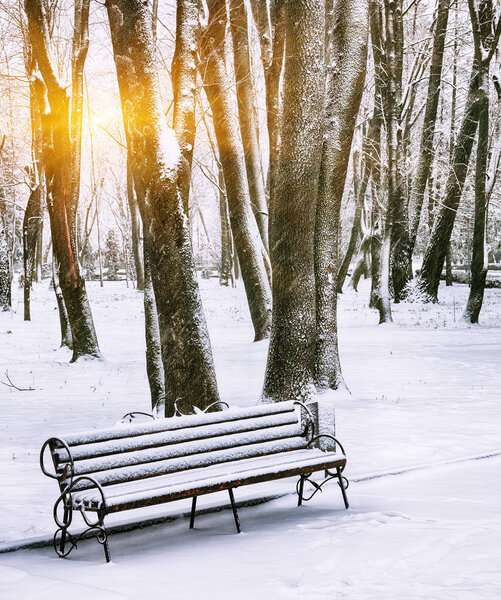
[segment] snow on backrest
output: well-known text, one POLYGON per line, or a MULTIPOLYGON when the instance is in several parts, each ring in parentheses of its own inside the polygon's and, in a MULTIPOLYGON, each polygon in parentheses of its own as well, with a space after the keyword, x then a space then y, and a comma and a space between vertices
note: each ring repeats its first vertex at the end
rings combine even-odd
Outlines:
MULTIPOLYGON (((232 409, 215 413, 163 419, 151 423, 129 424, 107 429, 61 436, 69 447, 74 461, 74 475, 90 474, 105 483, 120 481, 123 476, 128 480, 162 474, 183 468, 190 468, 227 460, 287 450, 306 446, 306 441, 301 435, 304 428, 300 409, 291 402, 259 405, 254 407, 232 409)), ((60 473, 68 458, 65 448, 53 448, 54 456, 60 473)))

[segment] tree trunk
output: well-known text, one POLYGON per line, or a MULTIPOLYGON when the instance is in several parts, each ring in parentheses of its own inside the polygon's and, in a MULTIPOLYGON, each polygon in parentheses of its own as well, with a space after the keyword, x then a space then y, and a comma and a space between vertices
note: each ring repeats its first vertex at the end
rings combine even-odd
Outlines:
POLYGON ((245 0, 230 0, 230 24, 233 43, 237 98, 240 128, 244 152, 246 169, 250 198, 253 210, 265 248, 268 248, 268 213, 258 136, 258 125, 256 117, 255 96, 250 59, 249 28, 247 9, 245 0))
POLYGON ((57 264, 57 258, 53 255, 52 266, 52 283, 55 293, 58 310, 60 324, 61 338, 60 347, 66 347, 72 350, 73 346, 73 342, 71 329, 61 287, 59 283, 59 279, 58 274, 59 270, 57 264))
POLYGON ((23 262, 24 278, 23 282, 24 294, 24 320, 28 321, 31 320, 30 307, 30 294, 36 268, 36 258, 37 244, 39 240, 39 235, 40 225, 42 221, 42 191, 36 176, 33 172, 34 168, 28 168, 30 178, 31 189, 23 221, 23 262))
POLYGON ((448 20, 450 0, 438 0, 437 14, 432 54, 428 84, 428 88, 425 112, 422 130, 418 163, 411 190, 410 203, 413 213, 410 230, 409 251, 408 260, 410 265, 417 237, 426 187, 431 169, 433 157, 433 142, 435 131, 441 84, 443 59, 448 20))
POLYGON ((391 245, 390 263, 391 269, 391 279, 395 302, 399 302, 404 297, 404 290, 408 280, 408 268, 405 258, 408 254, 409 245, 408 216, 407 204, 405 196, 404 158, 402 139, 401 107, 402 95, 403 41, 402 0, 385 0, 386 48, 387 85, 383 105, 386 123, 388 158, 388 202, 385 229, 389 230, 391 245))
POLYGON ((59 269, 59 280, 72 333, 73 347, 72 363, 81 357, 90 356, 97 358, 101 357, 83 277, 81 276, 76 253, 73 225, 76 208, 72 203, 73 151, 74 144, 70 134, 70 125, 69 102, 66 88, 61 85, 49 58, 48 40, 47 36, 48 26, 44 7, 40 0, 26 0, 25 7, 28 18, 28 26, 31 44, 44 82, 37 81, 37 97, 40 111, 43 140, 43 159, 47 191, 47 202, 51 224, 53 247, 59 269))
POLYGON ((379 313, 379 323, 392 322, 391 303, 389 285, 390 273, 390 229, 388 219, 384 219, 385 209, 382 195, 381 140, 381 130, 383 119, 383 99, 386 94, 387 79, 386 74, 386 60, 382 33, 383 25, 383 18, 381 6, 376 0, 371 0, 370 11, 371 42, 374 61, 375 76, 374 106, 372 119, 375 127, 374 134, 372 161, 372 195, 371 227, 372 231, 371 240, 371 287, 370 306, 377 309, 379 313))
POLYGON ((159 325, 158 315, 153 286, 148 254, 147 241, 144 245, 144 303, 145 325, 146 353, 146 366, 147 374, 150 390, 152 411, 160 416, 165 415, 165 377, 162 359, 161 339, 159 325))
POLYGON ((242 144, 231 91, 231 82, 226 70, 224 45, 225 35, 226 11, 224 0, 210 0, 208 4, 209 8, 209 20, 202 42, 201 54, 203 61, 202 76, 207 97, 212 109, 215 133, 219 150, 219 157, 223 169, 232 231, 255 333, 255 341, 268 337, 270 328, 271 306, 271 294, 265 262, 269 260, 258 229, 251 207, 242 144))
POLYGON ((315 381, 318 390, 345 388, 341 372, 337 336, 337 276, 339 268, 339 239, 340 211, 354 130, 363 91, 366 71, 368 27, 368 0, 336 0, 331 22, 328 27, 332 26, 331 47, 327 49, 328 70, 324 136, 316 212, 315 243, 316 328, 315 381))
POLYGON ((377 146, 377 140, 380 136, 382 120, 375 113, 370 120, 367 131, 362 143, 361 169, 360 182, 355 191, 355 211, 354 218, 347 249, 345 255, 338 272, 338 283, 337 292, 341 293, 357 244, 358 239, 360 235, 363 207, 370 179, 372 175, 374 163, 381 158, 374 153, 377 146))
MULTIPOLYGON (((175 51, 172 63, 172 81, 174 96, 174 106, 173 127, 179 143, 182 156, 188 166, 179 173, 179 182, 185 213, 189 217, 189 200, 191 177, 191 169, 196 130, 195 115, 195 98, 194 91, 197 85, 196 77, 197 73, 196 55, 200 37, 200 0, 177 0, 176 17, 176 40, 175 51)), ((156 28, 156 18, 154 22, 156 28)))
POLYGON ((127 196, 131 218, 131 227, 132 247, 136 276, 136 286, 137 290, 144 290, 145 286, 144 261, 144 256, 142 236, 142 226, 137 199, 135 193, 133 176, 130 164, 131 160, 128 152, 127 157, 127 196))
POLYGON ((83 93, 84 73, 84 67, 89 45, 89 36, 88 32, 90 0, 74 0, 74 30, 72 48, 72 78, 70 120, 70 133, 72 146, 71 183, 71 199, 70 204, 71 224, 74 230, 74 235, 76 240, 76 219, 80 193, 81 150, 83 103, 84 97, 83 93))
POLYGON ((11 307, 11 288, 10 265, 6 228, 5 223, 4 216, 0 211, 0 311, 8 311, 11 307))
POLYGON ((432 301, 437 301, 440 278, 444 263, 463 189, 478 124, 479 114, 478 89, 479 82, 478 73, 478 67, 475 59, 472 71, 463 120, 456 139, 452 162, 446 184, 443 198, 438 213, 435 218, 433 229, 424 257, 421 271, 418 281, 418 288, 432 301))
POLYGON ((349 284, 349 285, 354 291, 358 291, 358 287, 359 281, 362 276, 366 277, 369 272, 369 252, 371 245, 371 235, 365 235, 361 242, 358 255, 349 284))
POLYGON ((149 9, 142 0, 107 0, 106 5, 110 26, 126 134, 134 180, 144 191, 144 204, 140 207, 147 232, 148 255, 158 313, 165 382, 166 414, 173 414, 175 400, 182 398, 203 409, 219 399, 210 342, 200 297, 188 226, 183 204, 183 170, 189 170, 189 166, 183 157, 174 132, 167 127, 161 105, 149 9))
POLYGON ((273 310, 272 329, 263 392, 263 401, 307 400, 315 394, 314 377, 316 336, 314 248, 315 218, 324 123, 325 70, 324 59, 325 5, 324 0, 288 0, 286 7, 286 45, 283 114, 280 151, 275 182, 272 189, 270 247, 273 276, 273 310))

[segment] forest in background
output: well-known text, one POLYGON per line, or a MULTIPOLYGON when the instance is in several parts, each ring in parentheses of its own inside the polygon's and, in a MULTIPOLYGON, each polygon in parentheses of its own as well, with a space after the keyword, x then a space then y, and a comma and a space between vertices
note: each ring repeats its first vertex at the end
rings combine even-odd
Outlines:
POLYGON ((12 284, 24 286, 25 318, 30 320, 30 284, 43 278, 52 282, 60 314, 62 344, 73 348, 73 358, 101 355, 84 278, 125 278, 144 292, 148 371, 153 409, 170 415, 178 397, 204 408, 219 400, 208 334, 196 277, 218 274, 222 286, 244 281, 256 341, 271 336, 263 393, 264 400, 307 399, 318 392, 344 387, 337 344, 336 298, 344 286, 357 287, 361 277, 371 278, 371 303, 382 323, 392 321, 392 303, 438 301, 440 278, 471 283, 463 318, 472 324, 479 321, 485 285, 499 286, 500 230, 501 88, 499 82, 500 4, 491 0, 277 1, 180 0, 170 3, 109 0, 105 3, 29 1, 1 3, 0 104, 0 305, 9 310, 12 284))

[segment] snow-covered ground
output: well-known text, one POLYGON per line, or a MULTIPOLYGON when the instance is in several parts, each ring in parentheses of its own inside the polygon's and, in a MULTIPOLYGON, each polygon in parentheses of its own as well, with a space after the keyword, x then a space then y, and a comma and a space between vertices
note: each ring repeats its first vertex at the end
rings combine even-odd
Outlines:
MULTIPOLYGON (((352 396, 340 395, 336 402, 336 433, 347 449, 350 509, 344 512, 337 485, 298 510, 292 495, 256 507, 240 509, 245 534, 234 536, 231 512, 201 515, 194 531, 188 531, 186 520, 179 519, 142 530, 110 536, 113 564, 104 565, 102 551, 93 541, 84 542, 68 561, 57 560, 50 547, 0 554, 0 598, 52 598, 58 592, 77 598, 152 598, 184 596, 194 598, 357 598, 496 599, 501 598, 501 508, 499 502, 501 487, 501 290, 487 290, 480 326, 468 327, 460 320, 468 292, 464 285, 441 289, 439 305, 404 304, 394 307, 395 325, 377 326, 377 315, 367 307, 368 292, 363 283, 359 295, 349 291, 340 297, 340 344, 343 372, 352 396)), ((0 314, 0 381, 33 390, 21 392, 0 383, 0 548, 37 536, 48 537, 54 530, 51 511, 57 485, 40 474, 37 455, 42 442, 52 434, 114 424, 128 410, 148 410, 149 400, 144 364, 142 296, 119 282, 88 287, 104 360, 69 364, 69 353, 59 349, 58 317, 53 296, 44 283, 34 287, 31 323, 23 322, 20 289, 13 312, 0 314)), ((200 281, 212 339, 221 398, 234 405, 254 404, 259 398, 266 359, 266 342, 254 343, 242 289, 219 288, 216 280, 200 281)), ((121 514, 116 520, 121 522, 161 515, 178 515, 188 510, 188 504, 182 501, 161 507, 121 514)), ((293 480, 236 490, 237 500, 294 491, 293 480)), ((204 497, 205 506, 227 503, 227 495, 204 497)))

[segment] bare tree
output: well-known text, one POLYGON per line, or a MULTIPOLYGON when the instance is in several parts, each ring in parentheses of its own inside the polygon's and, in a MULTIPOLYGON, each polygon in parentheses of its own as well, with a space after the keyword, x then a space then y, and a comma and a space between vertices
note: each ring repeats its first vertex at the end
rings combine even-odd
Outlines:
POLYGON ((484 291, 488 268, 486 241, 487 209, 488 200, 486 187, 489 147, 489 104, 489 69, 492 58, 496 49, 501 32, 501 16, 495 27, 495 14, 492 0, 482 0, 476 8, 474 0, 468 1, 473 32, 474 50, 475 60, 478 66, 478 88, 479 120, 475 178, 475 207, 473 233, 473 248, 471 266, 471 277, 470 292, 464 314, 465 321, 477 324, 483 301, 484 291))
POLYGON ((249 192, 253 210, 264 245, 268 249, 268 210, 263 176, 259 143, 255 101, 255 93, 250 58, 249 23, 246 4, 245 0, 230 0, 230 23, 233 45, 234 63, 240 128, 244 152, 249 192))
POLYGON ((337 389, 344 386, 340 364, 337 337, 337 276, 339 268, 339 240, 340 212, 352 140, 363 91, 366 71, 368 28, 368 0, 336 0, 327 28, 333 27, 329 46, 326 50, 328 66, 326 93, 325 126, 317 205, 314 244, 315 261, 316 323, 315 378, 317 389, 337 389))
POLYGON ((305 400, 315 393, 314 373, 316 340, 314 245, 316 202, 318 191, 324 123, 325 71, 324 42, 325 20, 325 0, 289 0, 286 4, 286 37, 283 114, 280 149, 275 180, 272 184, 271 197, 270 253, 273 272, 273 310, 272 327, 263 392, 263 401, 305 400))
POLYGON ((270 329, 271 305, 271 292, 269 282, 269 258, 259 233, 256 221, 252 212, 243 150, 238 121, 234 108, 234 98, 225 60, 226 6, 225 0, 208 0, 209 20, 202 37, 201 50, 202 63, 201 70, 204 87, 212 110, 215 133, 219 150, 219 158, 223 169, 232 231, 255 333, 255 341, 268 337, 270 329))
POLYGON ((183 172, 189 169, 173 130, 168 128, 162 111, 151 24, 151 15, 146 4, 140 0, 107 0, 106 5, 110 26, 126 134, 134 180, 144 191, 144 204, 140 203, 153 285, 158 313, 161 346, 165 380, 165 405, 167 414, 172 414, 176 399, 183 398, 203 408, 219 399, 210 343, 199 292, 187 220, 183 205, 183 172))
MULTIPOLYGON (((84 281, 81 275, 77 257, 73 224, 76 212, 74 187, 72 185, 76 178, 74 153, 77 142, 72 136, 75 131, 71 123, 81 119, 81 115, 71 113, 70 122, 70 107, 66 86, 61 83, 51 60, 47 16, 44 3, 40 0, 25 0, 25 8, 28 19, 28 31, 33 52, 43 79, 37 86, 37 95, 40 112, 43 137, 43 159, 47 190, 47 201, 51 225, 53 246, 59 269, 59 280, 71 329, 73 342, 73 362, 82 356, 100 357, 100 352, 84 281)), ((88 36, 86 29, 89 23, 83 18, 78 25, 86 31, 78 31, 76 22, 74 36, 84 39, 88 36)), ((77 85, 73 93, 77 94, 81 93, 77 85)), ((89 0, 82 0, 82 6, 89 0)))
POLYGON ((469 163, 478 126, 484 94, 480 88, 485 82, 485 77, 498 42, 501 31, 501 21, 498 21, 494 35, 488 34, 484 30, 480 34, 476 31, 475 36, 480 35, 481 44, 490 49, 482 52, 482 58, 480 62, 478 52, 474 56, 470 78, 468 93, 462 122, 455 141, 452 161, 439 211, 435 219, 432 233, 424 255, 422 268, 418 281, 418 286, 422 293, 432 301, 437 301, 440 278, 449 244, 457 212, 461 199, 469 163))

